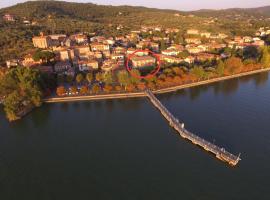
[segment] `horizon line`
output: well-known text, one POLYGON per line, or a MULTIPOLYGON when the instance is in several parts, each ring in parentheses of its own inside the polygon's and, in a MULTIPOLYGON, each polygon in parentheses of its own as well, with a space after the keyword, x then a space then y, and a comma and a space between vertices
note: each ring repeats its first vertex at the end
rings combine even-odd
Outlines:
POLYGON ((0 10, 8 8, 29 2, 62 2, 67 3, 86 4, 92 4, 100 6, 104 6, 121 7, 127 6, 130 7, 140 7, 152 9, 165 10, 175 11, 182 12, 189 12, 204 11, 202 10, 209 11, 218 11, 234 9, 253 9, 266 7, 270 7, 270 4, 258 6, 259 7, 236 7, 218 8, 206 8, 186 10, 178 10, 170 8, 164 8, 152 7, 141 5, 133 5, 123 4, 119 5, 105 4, 100 4, 92 2, 78 2, 74 1, 56 0, 31 0, 20 3, 16 3, 12 5, 5 7, 0 7, 0 10))

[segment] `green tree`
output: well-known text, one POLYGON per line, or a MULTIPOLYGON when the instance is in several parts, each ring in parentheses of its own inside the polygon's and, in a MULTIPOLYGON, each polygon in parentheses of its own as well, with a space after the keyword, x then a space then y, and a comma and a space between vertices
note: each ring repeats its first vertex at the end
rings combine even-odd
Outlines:
POLYGON ((87 73, 86 78, 86 80, 89 82, 87 83, 91 83, 93 80, 93 74, 91 73, 87 73))
POLYGON ((21 67, 17 67, 12 69, 7 72, 5 76, 1 79, 0 84, 0 96, 4 97, 3 101, 4 109, 9 120, 15 120, 21 117, 21 115, 34 107, 40 106, 42 102, 42 96, 43 92, 42 88, 43 82, 42 77, 39 71, 34 69, 21 67))
POLYGON ((140 71, 136 69, 132 69, 130 73, 133 75, 130 77, 130 82, 133 84, 138 84, 140 82, 140 78, 139 78, 141 75, 140 71))
POLYGON ((197 78, 201 79, 205 78, 205 69, 204 71, 203 67, 199 66, 195 66, 192 70, 191 68, 191 73, 194 74, 197 78))
POLYGON ((77 74, 76 78, 76 82, 79 84, 81 84, 84 79, 84 76, 80 73, 78 74, 77 74))
POLYGON ((219 76, 223 76, 224 74, 224 70, 225 66, 223 61, 221 59, 218 63, 216 70, 216 72, 219 76))
POLYGON ((270 67, 270 56, 269 49, 268 47, 264 47, 262 50, 262 53, 260 61, 262 64, 264 68, 270 67))
POLYGON ((130 80, 128 72, 125 70, 121 70, 123 71, 119 71, 117 75, 118 81, 121 86, 125 86, 125 89, 126 87, 130 82, 130 80))
POLYGON ((49 51, 41 51, 40 50, 36 51, 33 55, 34 62, 35 61, 43 60, 42 61, 47 63, 49 61, 55 57, 54 53, 49 51))
POLYGON ((72 83, 73 81, 73 76, 69 75, 67 75, 66 80, 68 83, 72 83))
POLYGON ((99 71, 96 75, 96 79, 95 77, 96 81, 97 81, 101 82, 103 79, 103 74, 100 72, 99 71))
POLYGON ((111 71, 107 72, 103 74, 103 79, 106 84, 112 84, 113 82, 113 75, 111 71))

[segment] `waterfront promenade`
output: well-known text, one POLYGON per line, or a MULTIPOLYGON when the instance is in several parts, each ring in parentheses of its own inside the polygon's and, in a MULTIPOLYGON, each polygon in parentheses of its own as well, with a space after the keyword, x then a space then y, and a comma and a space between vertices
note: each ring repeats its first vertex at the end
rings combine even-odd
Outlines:
MULTIPOLYGON (((147 95, 143 92, 123 92, 121 93, 114 93, 102 94, 98 94, 79 96, 73 96, 55 97, 51 97, 43 99, 43 102, 48 103, 66 102, 83 101, 99 100, 114 99, 133 98, 144 97, 147 95)), ((209 84, 222 81, 241 77, 259 73, 270 71, 270 68, 262 68, 264 69, 252 70, 254 71, 245 72, 233 75, 220 77, 207 80, 200 81, 191 83, 174 86, 160 89, 157 89, 152 92, 155 94, 159 94, 172 92, 183 89, 203 85, 209 84)))
POLYGON ((192 143, 201 147, 205 150, 214 154, 215 154, 216 158, 228 163, 233 166, 237 165, 237 163, 241 160, 240 157, 240 153, 238 157, 234 155, 225 150, 225 148, 222 148, 214 144, 209 142, 198 136, 188 131, 184 128, 184 123, 179 122, 179 120, 172 115, 167 109, 154 95, 151 90, 146 90, 145 92, 148 97, 152 103, 161 113, 164 117, 174 129, 178 132, 180 136, 192 142, 192 143))

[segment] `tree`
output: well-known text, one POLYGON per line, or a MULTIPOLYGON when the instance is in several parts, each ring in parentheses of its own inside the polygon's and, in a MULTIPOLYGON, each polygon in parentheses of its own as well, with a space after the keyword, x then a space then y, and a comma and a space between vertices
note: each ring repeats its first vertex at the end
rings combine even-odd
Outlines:
POLYGON ((113 76, 111 71, 107 72, 103 74, 103 79, 106 84, 112 84, 113 82, 113 76))
POLYGON ((101 82, 103 79, 103 74, 100 72, 99 71, 96 75, 96 81, 97 81, 101 82))
POLYGON ((34 69, 21 67, 17 67, 10 70, 5 74, 5 76, 1 78, 0 85, 0 95, 3 99, 4 109, 9 120, 15 120, 21 117, 21 115, 32 109, 32 108, 40 106, 42 104, 43 88, 42 86, 44 83, 43 79, 39 71, 34 69))
POLYGON ((137 88, 142 91, 146 89, 146 86, 144 82, 141 82, 137 84, 137 88))
POLYGON ((121 70, 123 71, 119 71, 117 75, 118 81, 119 82, 121 86, 125 86, 126 87, 130 82, 130 80, 128 72, 125 70, 121 70))
POLYGON ((82 86, 80 90, 80 94, 84 95, 88 94, 89 91, 87 86, 82 86))
POLYGON ((63 83, 65 79, 64 76, 65 75, 62 75, 58 74, 57 77, 57 84, 59 85, 63 83))
POLYGON ((131 73, 130 83, 131 82, 133 84, 138 84, 140 82, 140 78, 139 78, 141 75, 139 70, 137 69, 132 69, 130 73, 131 73))
POLYGON ((93 73, 87 73, 86 78, 86 80, 89 82, 87 83, 91 83, 93 80, 93 73))
POLYGON ((113 87, 110 85, 106 84, 104 88, 105 93, 106 92, 109 92, 113 90, 113 87))
POLYGON ((97 93, 99 93, 101 89, 99 85, 100 84, 94 84, 92 87, 92 92, 96 94, 97 93))
POLYGON ((195 66, 192 70, 191 68, 191 73, 197 77, 199 79, 203 79, 205 76, 205 69, 204 71, 203 67, 199 66, 195 66))
POLYGON ((264 68, 270 67, 270 55, 268 47, 264 47, 262 50, 262 55, 260 61, 262 64, 264 68))
POLYGON ((243 54, 244 59, 257 59, 259 56, 259 52, 257 47, 253 46, 248 46, 244 49, 243 54))
POLYGON ((181 71, 180 67, 173 67, 172 70, 176 75, 181 75, 182 73, 182 69, 181 71))
POLYGON ((64 96, 66 93, 67 92, 64 86, 59 86, 61 87, 57 87, 56 92, 57 95, 60 96, 64 96))
POLYGON ((223 61, 221 59, 218 63, 216 70, 216 72, 218 75, 219 76, 223 76, 224 74, 224 70, 225 66, 223 61))
POLYGON ((225 68, 224 73, 228 75, 238 73, 242 71, 243 65, 242 60, 240 58, 234 57, 232 57, 228 59, 225 62, 225 68))
POLYGON ((83 79, 84 81, 84 76, 80 73, 79 74, 78 73, 76 77, 76 81, 78 84, 82 83, 83 79))
POLYGON ((66 76, 66 80, 68 83, 72 83, 73 79, 73 76, 69 75, 66 76))
POLYGON ((71 86, 70 88, 70 92, 72 95, 76 95, 78 92, 78 88, 75 86, 71 86))
POLYGON ((34 62, 35 61, 43 60, 42 61, 47 63, 49 61, 55 57, 54 53, 49 51, 41 51, 40 50, 36 51, 33 55, 34 62))

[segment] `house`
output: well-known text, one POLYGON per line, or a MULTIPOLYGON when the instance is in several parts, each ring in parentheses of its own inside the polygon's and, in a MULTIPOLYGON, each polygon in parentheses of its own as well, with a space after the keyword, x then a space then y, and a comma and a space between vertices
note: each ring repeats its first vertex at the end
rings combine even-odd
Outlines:
POLYGON ((188 29, 187 32, 188 35, 198 35, 199 34, 199 30, 195 29, 188 29))
POLYGON ((88 71, 97 70, 99 66, 98 67, 98 62, 95 60, 80 60, 82 61, 78 61, 78 67, 81 72, 88 71))
POLYGON ((219 33, 218 36, 219 39, 224 39, 228 38, 228 35, 227 35, 223 33, 219 33))
POLYGON ((42 62, 42 60, 36 61, 34 60, 32 55, 30 54, 29 54, 25 56, 23 61, 22 62, 23 66, 28 67, 30 67, 36 65, 40 65, 42 62))
POLYGON ((74 47, 73 48, 74 54, 76 57, 83 58, 87 58, 90 54, 91 56, 91 52, 89 46, 76 46, 74 47))
POLYGON ((70 37, 75 39, 73 40, 75 40, 77 44, 88 44, 88 37, 86 35, 82 34, 76 34, 70 37))
POLYGON ((5 14, 3 17, 4 20, 7 21, 11 22, 15 21, 15 19, 13 15, 9 14, 5 14))
POLYGON ((148 45, 150 49, 156 52, 159 51, 159 44, 158 43, 150 42, 148 45))
POLYGON ((112 60, 116 60, 119 65, 120 66, 124 66, 125 57, 124 54, 111 54, 111 58, 112 60))
POLYGON ((54 71, 57 73, 63 73, 67 72, 71 67, 72 69, 71 63, 67 61, 59 61, 61 62, 57 62, 54 67, 54 71))
POLYGON ((201 37, 210 38, 211 34, 210 32, 202 32, 200 33, 201 37))
POLYGON ((131 58, 132 64, 135 68, 140 67, 145 67, 154 65, 156 62, 156 58, 155 58, 151 56, 135 56, 131 58))
POLYGON ((58 52, 59 58, 61 61, 69 61, 71 58, 71 54, 69 49, 64 49, 62 50, 61 50, 58 52))
POLYGON ((20 65, 20 60, 16 59, 11 59, 13 60, 7 60, 6 63, 7 68, 9 68, 16 67, 20 65))
POLYGON ((184 59, 185 62, 190 64, 194 63, 195 59, 193 56, 189 56, 185 58, 184 59))
POLYGON ((220 56, 212 54, 206 53, 202 53, 197 55, 196 56, 195 60, 198 61, 202 61, 211 60, 218 59, 216 60, 220 59, 220 56))
POLYGON ((243 42, 245 43, 249 43, 253 42, 253 38, 249 36, 245 36, 244 38, 243 36, 243 42))
POLYGON ((36 36, 32 38, 33 43, 34 47, 35 47, 39 48, 44 49, 48 48, 52 46, 53 42, 51 38, 52 37, 46 36, 42 33, 40 33, 40 36, 36 36))
POLYGON ((126 48, 122 47, 118 47, 120 46, 116 47, 113 49, 113 54, 126 54, 127 51, 126 48))
POLYGON ((102 43, 107 39, 105 37, 101 36, 95 36, 91 38, 90 37, 90 41, 96 43, 102 43))
POLYGON ((190 54, 197 54, 205 51, 205 49, 201 47, 197 46, 196 46, 190 45, 192 46, 187 46, 186 49, 190 54))
POLYGON ((252 44, 256 46, 264 46, 265 44, 266 43, 262 40, 255 40, 252 44))
POLYGON ((167 48, 169 50, 173 50, 181 52, 184 51, 185 48, 183 47, 185 46, 174 44, 167 48))
POLYGON ((106 72, 115 70, 116 69, 120 66, 119 65, 116 60, 110 59, 104 61, 102 66, 101 67, 102 70, 106 72))
POLYGON ((201 39, 199 38, 185 38, 185 42, 189 44, 201 44, 201 39))
POLYGON ((109 51, 110 49, 109 45, 108 44, 98 43, 91 43, 90 46, 91 46, 91 50, 94 51, 109 51))
POLYGON ((167 49, 165 51, 164 49, 161 53, 164 55, 171 56, 177 56, 180 52, 180 51, 173 49, 167 49))
POLYGON ((166 61, 164 62, 174 64, 178 64, 184 61, 183 60, 183 59, 171 56, 164 55, 160 55, 160 60, 162 61, 166 61))

